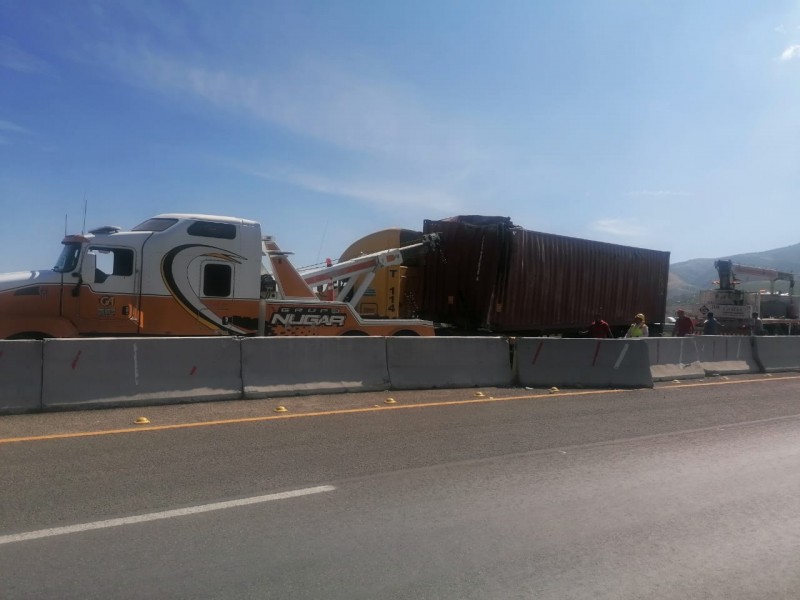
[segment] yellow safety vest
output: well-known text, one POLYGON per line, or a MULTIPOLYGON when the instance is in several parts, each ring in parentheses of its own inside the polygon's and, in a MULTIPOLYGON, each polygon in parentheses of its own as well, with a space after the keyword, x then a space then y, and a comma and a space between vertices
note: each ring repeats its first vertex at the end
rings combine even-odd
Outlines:
POLYGON ((628 332, 628 337, 642 337, 643 335, 643 331, 642 327, 635 325, 637 324, 632 324, 628 332))

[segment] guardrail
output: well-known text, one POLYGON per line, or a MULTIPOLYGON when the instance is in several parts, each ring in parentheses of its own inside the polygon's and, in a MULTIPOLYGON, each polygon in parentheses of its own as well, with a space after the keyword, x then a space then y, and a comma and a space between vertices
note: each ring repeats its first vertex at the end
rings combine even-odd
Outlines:
POLYGON ((113 406, 128 406, 379 390, 518 386, 547 387, 652 387, 654 381, 697 378, 722 374, 800 371, 800 338, 700 336, 683 338, 654 338, 635 340, 477 337, 429 338, 400 337, 328 338, 109 338, 30 341, 0 341, 0 414, 113 406))

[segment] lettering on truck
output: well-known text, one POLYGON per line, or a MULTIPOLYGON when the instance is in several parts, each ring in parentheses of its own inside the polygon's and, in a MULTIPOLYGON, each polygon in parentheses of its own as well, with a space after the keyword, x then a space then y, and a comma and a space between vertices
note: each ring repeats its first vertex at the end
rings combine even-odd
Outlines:
POLYGON ((346 320, 346 316, 340 309, 334 308, 300 307, 280 307, 272 316, 270 323, 272 325, 289 326, 312 326, 341 327, 345 325, 346 320))

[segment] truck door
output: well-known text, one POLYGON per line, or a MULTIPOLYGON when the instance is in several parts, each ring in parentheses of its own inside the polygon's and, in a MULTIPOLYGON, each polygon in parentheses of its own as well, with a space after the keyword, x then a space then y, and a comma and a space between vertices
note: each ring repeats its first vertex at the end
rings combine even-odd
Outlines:
POLYGON ((209 260, 203 260, 201 264, 201 272, 199 296, 203 307, 201 313, 205 319, 219 327, 232 311, 232 300, 234 293, 235 269, 232 263, 209 260))
POLYGON ((136 334, 139 330, 140 313, 139 308, 141 279, 140 258, 133 248, 90 245, 85 253, 81 270, 83 283, 78 300, 80 320, 79 330, 83 333, 93 333, 115 335, 136 334))

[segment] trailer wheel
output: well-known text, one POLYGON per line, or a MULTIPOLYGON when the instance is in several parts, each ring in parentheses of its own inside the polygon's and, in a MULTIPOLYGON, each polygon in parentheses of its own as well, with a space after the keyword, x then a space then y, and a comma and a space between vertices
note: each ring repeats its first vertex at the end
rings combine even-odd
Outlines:
POLYGON ((369 335, 365 332, 358 330, 350 330, 340 335, 345 336, 367 336, 369 335))
POLYGON ((8 337, 7 340, 42 340, 51 338, 53 337, 49 335, 41 332, 22 332, 8 337))

